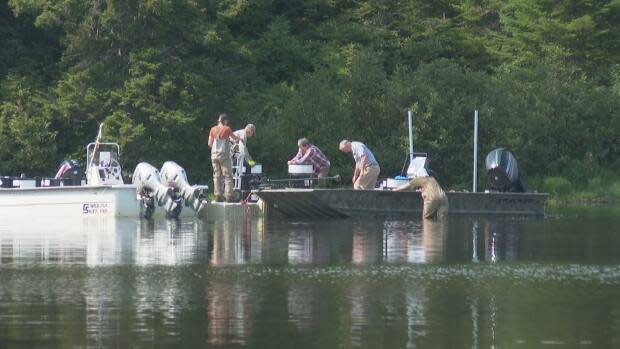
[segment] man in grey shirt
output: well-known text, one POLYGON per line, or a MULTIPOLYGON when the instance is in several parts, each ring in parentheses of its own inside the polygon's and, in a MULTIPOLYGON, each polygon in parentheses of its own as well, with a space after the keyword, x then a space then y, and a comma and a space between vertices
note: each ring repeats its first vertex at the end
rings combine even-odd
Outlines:
POLYGON ((233 132, 241 141, 235 143, 233 147, 233 153, 238 153, 247 161, 250 166, 253 166, 255 163, 253 159, 248 150, 247 143, 249 138, 253 137, 255 132, 256 128, 254 124, 249 124, 244 128, 233 132))
POLYGON ((345 153, 352 153, 354 159, 356 164, 352 180, 354 189, 371 190, 375 188, 376 182, 380 172, 380 167, 373 154, 367 146, 360 142, 352 142, 347 139, 340 141, 339 150, 345 153))
POLYGON ((233 132, 240 140, 234 143, 233 142, 232 152, 233 164, 233 168, 239 169, 239 174, 242 173, 241 169, 245 166, 245 174, 251 174, 251 169, 256 163, 250 154, 248 148, 247 143, 249 138, 253 137, 256 130, 255 124, 248 124, 245 128, 233 132), (244 165, 247 163, 247 166, 244 165))

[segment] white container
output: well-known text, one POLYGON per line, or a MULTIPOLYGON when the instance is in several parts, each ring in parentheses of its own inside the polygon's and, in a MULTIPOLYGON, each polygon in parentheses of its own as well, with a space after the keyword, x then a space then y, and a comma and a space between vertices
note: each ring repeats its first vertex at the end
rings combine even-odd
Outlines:
POLYGON ((385 187, 383 188, 390 189, 394 189, 400 186, 409 182, 409 179, 403 179, 387 178, 385 182, 385 187))
POLYGON ((36 181, 33 179, 22 179, 14 181, 14 185, 18 186, 20 188, 36 188, 36 181), (15 182, 18 182, 18 184, 15 184, 15 182))
POLYGON ((251 167, 251 174, 262 174, 262 164, 255 164, 255 165, 251 167))
POLYGON ((288 173, 291 174, 312 174, 314 173, 312 165, 288 165, 288 173))
POLYGON ((417 156, 411 162, 407 170, 407 176, 411 178, 422 177, 428 176, 428 174, 426 168, 427 161, 427 157, 423 156, 417 156))

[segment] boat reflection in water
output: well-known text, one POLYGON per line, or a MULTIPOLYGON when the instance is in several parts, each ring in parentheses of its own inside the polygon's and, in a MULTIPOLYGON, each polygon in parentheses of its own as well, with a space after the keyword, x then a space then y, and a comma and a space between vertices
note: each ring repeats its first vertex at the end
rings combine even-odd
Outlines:
POLYGON ((342 346, 383 347, 424 347, 439 343, 449 348, 457 343, 470 343, 473 348, 493 346, 498 344, 496 340, 497 322, 500 315, 494 287, 464 289, 460 286, 451 286, 452 281, 436 282, 424 274, 409 281, 389 277, 385 280, 379 281, 365 273, 367 266, 379 274, 393 271, 416 274, 416 265, 445 264, 450 270, 450 262, 467 263, 476 258, 477 262, 494 263, 518 258, 522 242, 521 233, 526 222, 488 219, 462 219, 455 222, 451 220, 395 221, 363 221, 341 222, 336 229, 321 223, 297 224, 289 229, 287 262, 292 265, 346 261, 356 269, 343 268, 344 280, 340 280, 335 288, 328 291, 314 283, 303 280, 289 283, 287 294, 288 321, 294 325, 300 335, 309 335, 318 329, 332 326, 348 333, 342 346), (446 329, 431 329, 432 322, 444 317, 454 317, 454 310, 444 304, 466 304, 459 323, 466 324, 451 336, 445 336, 446 329), (349 314, 344 316, 332 312, 334 308, 349 314), (346 276, 357 271, 363 276, 354 277, 346 276))
POLYGON ((120 264, 151 265, 173 265, 198 262, 202 257, 201 250, 206 252, 208 243, 206 234, 201 234, 205 229, 203 221, 193 220, 185 222, 168 220, 120 219, 109 217, 89 217, 87 218, 61 218, 48 221, 42 220, 33 221, 3 222, 0 226, 0 261, 4 263, 19 264, 84 264, 91 267, 120 264))
POLYGON ((135 234, 138 224, 138 220, 117 220, 113 218, 87 217, 89 218, 60 218, 52 220, 38 219, 34 220, 16 219, 15 221, 5 220, 0 224, 0 261, 4 264, 82 264, 90 266, 118 264, 123 262, 123 258, 131 254, 126 252, 131 249, 135 241, 135 234), (117 231, 123 231, 134 232, 129 234, 117 234, 117 231))
POLYGON ((0 263, 55 264, 84 264, 92 267, 117 264, 154 265, 180 265, 190 263, 208 263, 213 267, 229 265, 284 263, 293 265, 341 263, 350 263, 354 265, 393 264, 433 264, 456 260, 493 262, 516 260, 527 246, 522 234, 523 224, 493 220, 477 219, 441 221, 351 221, 304 223, 269 223, 269 228, 286 234, 265 234, 265 223, 261 220, 206 222, 198 220, 185 221, 101 218, 62 219, 51 222, 32 221, 0 222, 0 263), (451 223, 455 229, 449 233, 451 223))
POLYGON ((209 243, 205 225, 202 221, 148 220, 140 220, 138 224, 135 247, 135 264, 143 266, 152 265, 168 265, 170 266, 204 261, 205 257, 201 252, 206 252, 208 248, 209 243))
POLYGON ((399 221, 393 222, 385 222, 383 231, 384 235, 384 239, 383 257, 387 262, 414 263, 435 263, 443 261, 444 251, 447 235, 448 224, 447 220, 425 220, 416 223, 399 221))
POLYGON ((294 265, 298 265, 329 262, 330 258, 330 242, 327 236, 316 230, 316 226, 307 224, 292 226, 288 234, 288 240, 287 259, 289 264, 294 265))
POLYGON ((465 227, 461 231, 470 231, 470 234, 464 233, 459 236, 454 238, 454 240, 460 240, 465 247, 470 251, 470 260, 475 263, 484 261, 485 262, 494 263, 502 261, 513 261, 518 259, 520 254, 520 250, 527 248, 523 239, 525 222, 512 222, 508 219, 496 219, 492 220, 486 219, 461 219, 456 223, 461 227, 465 227))

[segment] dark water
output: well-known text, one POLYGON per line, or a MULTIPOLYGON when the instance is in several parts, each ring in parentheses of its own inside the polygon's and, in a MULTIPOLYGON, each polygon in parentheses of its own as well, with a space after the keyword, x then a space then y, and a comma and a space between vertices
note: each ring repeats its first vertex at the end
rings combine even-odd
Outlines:
POLYGON ((40 222, 0 222, 0 348, 160 347, 287 348, 454 348, 620 347, 620 213, 616 210, 593 209, 588 212, 570 209, 553 213, 546 219, 520 219, 477 217, 452 217, 444 223, 389 220, 338 220, 311 222, 261 221, 215 223, 95 219, 40 222))

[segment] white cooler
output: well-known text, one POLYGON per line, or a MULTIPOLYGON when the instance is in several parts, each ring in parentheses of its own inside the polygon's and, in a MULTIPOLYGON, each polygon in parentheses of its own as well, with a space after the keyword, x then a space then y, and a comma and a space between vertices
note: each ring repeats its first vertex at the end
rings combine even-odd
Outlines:
POLYGON ((262 174, 262 164, 255 164, 255 165, 251 167, 251 174, 262 174))
POLYGON ((313 166, 311 165, 288 165, 288 173, 292 175, 311 175, 314 173, 313 166))
MULTIPOLYGON (((262 174, 262 164, 256 164, 250 168, 251 174, 258 174, 258 175, 262 174)), ((245 165, 243 168, 243 173, 245 173, 246 169, 245 165)))
POLYGON ((383 183, 383 188, 386 189, 394 189, 404 184, 409 183, 410 179, 403 179, 387 178, 383 183))

